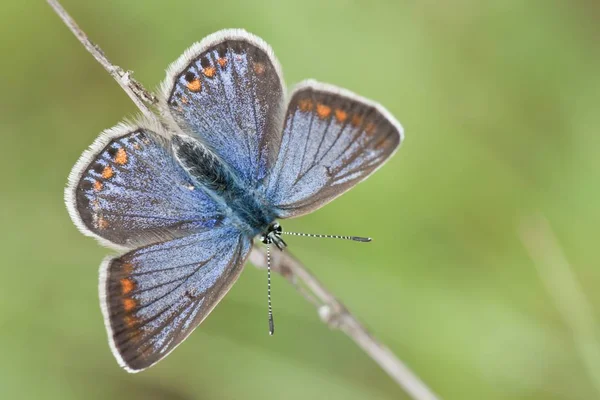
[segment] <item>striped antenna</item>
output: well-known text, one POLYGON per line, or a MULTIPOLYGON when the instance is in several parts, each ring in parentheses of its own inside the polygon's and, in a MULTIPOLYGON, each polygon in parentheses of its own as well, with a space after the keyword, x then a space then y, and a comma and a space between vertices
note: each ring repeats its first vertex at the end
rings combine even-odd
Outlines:
POLYGON ((312 234, 302 233, 283 231, 282 234, 287 234, 287 235, 307 237, 318 238, 327 238, 340 239, 356 241, 361 242, 370 242, 373 240, 369 237, 348 236, 334 235, 312 234))
POLYGON ((267 285, 268 303, 268 311, 269 331, 269 335, 273 336, 274 332, 274 325, 272 309, 271 298, 271 265, 270 248, 269 244, 266 245, 267 251, 267 279, 268 287, 267 285))

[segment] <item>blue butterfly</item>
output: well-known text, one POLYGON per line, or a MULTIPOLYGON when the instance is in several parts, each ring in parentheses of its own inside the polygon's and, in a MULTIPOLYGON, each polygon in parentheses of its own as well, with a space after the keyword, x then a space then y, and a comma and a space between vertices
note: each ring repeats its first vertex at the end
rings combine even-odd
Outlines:
POLYGON ((122 255, 105 259, 100 268, 99 293, 111 350, 121 366, 130 372, 137 372, 152 366, 172 351, 203 321, 236 281, 250 252, 255 237, 283 249, 282 228, 275 220, 301 216, 320 208, 368 177, 394 153, 403 139, 403 128, 382 106, 337 87, 308 80, 297 85, 287 99, 281 68, 270 47, 261 39, 242 30, 223 30, 207 37, 190 48, 168 68, 166 79, 161 88, 160 105, 161 119, 122 123, 104 132, 81 157, 71 172, 65 194, 66 206, 76 226, 86 235, 96 237, 102 244, 124 251, 122 255))

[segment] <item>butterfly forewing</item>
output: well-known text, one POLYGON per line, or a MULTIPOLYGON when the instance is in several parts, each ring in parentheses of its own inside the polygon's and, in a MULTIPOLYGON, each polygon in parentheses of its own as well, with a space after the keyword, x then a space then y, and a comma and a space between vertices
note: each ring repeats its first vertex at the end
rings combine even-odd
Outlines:
POLYGON ((269 172, 275 161, 281 138, 281 122, 284 111, 284 91, 279 64, 268 45, 259 38, 239 30, 227 30, 212 35, 192 47, 170 67, 163 88, 165 113, 172 118, 179 129, 198 138, 231 167, 240 179, 250 187, 256 187, 269 172))
POLYGON ((98 238, 105 243, 114 247, 132 248, 136 246, 164 240, 212 228, 220 223, 222 218, 215 203, 201 188, 195 187, 190 177, 171 155, 166 140, 148 128, 122 124, 103 133, 82 157, 72 171, 66 191, 66 204, 74 221, 84 233, 98 238))
POLYGON ((285 118, 281 149, 273 172, 266 187, 267 197, 273 204, 281 218, 293 217, 309 213, 329 202, 369 176, 391 156, 400 144, 403 134, 401 126, 382 106, 336 87, 311 81, 307 81, 299 85, 293 93, 290 100, 285 118))
POLYGON ((251 246, 251 241, 232 228, 219 228, 214 230, 140 248, 115 258, 108 259, 102 266, 100 278, 100 294, 102 308, 112 350, 119 363, 130 372, 136 372, 152 365, 162 359, 189 335, 204 319, 233 285, 240 273, 251 246))

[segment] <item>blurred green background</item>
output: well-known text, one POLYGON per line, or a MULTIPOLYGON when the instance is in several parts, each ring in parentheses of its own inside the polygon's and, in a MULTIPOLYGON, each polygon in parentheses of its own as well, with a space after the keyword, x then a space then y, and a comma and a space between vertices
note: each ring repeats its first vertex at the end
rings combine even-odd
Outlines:
MULTIPOLYGON (((152 89, 164 78, 164 69, 195 41, 221 28, 241 27, 261 36, 274 47, 289 85, 309 77, 343 86, 384 104, 405 126, 407 140, 394 158, 372 178, 313 215, 285 222, 286 230, 374 236, 372 245, 290 237, 290 248, 362 321, 444 399, 592 399, 600 396, 579 355, 571 327, 562 319, 517 234, 522 218, 541 211, 551 223, 596 317, 600 309, 598 237, 600 192, 600 111, 600 5, 593 1, 399 1, 365 0, 245 1, 158 0, 86 2, 66 0, 62 3, 115 64, 135 71, 135 77, 152 89)), ((266 334, 265 273, 249 266, 233 289, 201 327, 167 359, 146 372, 132 376, 119 369, 110 352, 98 304, 97 272, 100 261, 109 252, 76 231, 63 205, 63 188, 72 165, 101 131, 136 113, 134 105, 42 0, 4 2, 0 14, 1 55, 0 130, 2 136, 0 218, 2 224, 0 296, 0 399, 51 399, 403 399, 408 398, 378 366, 340 332, 330 331, 306 302, 280 276, 274 277, 273 294, 278 334, 271 338, 266 334)))

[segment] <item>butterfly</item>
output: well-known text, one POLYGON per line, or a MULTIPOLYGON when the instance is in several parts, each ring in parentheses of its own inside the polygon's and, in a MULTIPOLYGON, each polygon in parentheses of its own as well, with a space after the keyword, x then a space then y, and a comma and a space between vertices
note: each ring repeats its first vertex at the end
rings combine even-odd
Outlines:
POLYGON ((241 30, 223 30, 210 35, 191 47, 169 67, 160 92, 159 117, 120 124, 103 132, 77 162, 70 174, 65 192, 66 206, 73 221, 83 234, 96 238, 102 244, 121 251, 120 255, 107 257, 101 264, 99 283, 100 302, 111 349, 120 366, 130 372, 138 372, 152 366, 170 353, 203 321, 229 290, 240 274, 256 236, 268 245, 273 243, 283 250, 282 228, 276 220, 301 216, 320 208, 368 177, 396 151, 403 138, 403 129, 393 116, 381 105, 334 86, 310 80, 299 83, 287 97, 280 65, 269 45, 258 37, 241 30))

